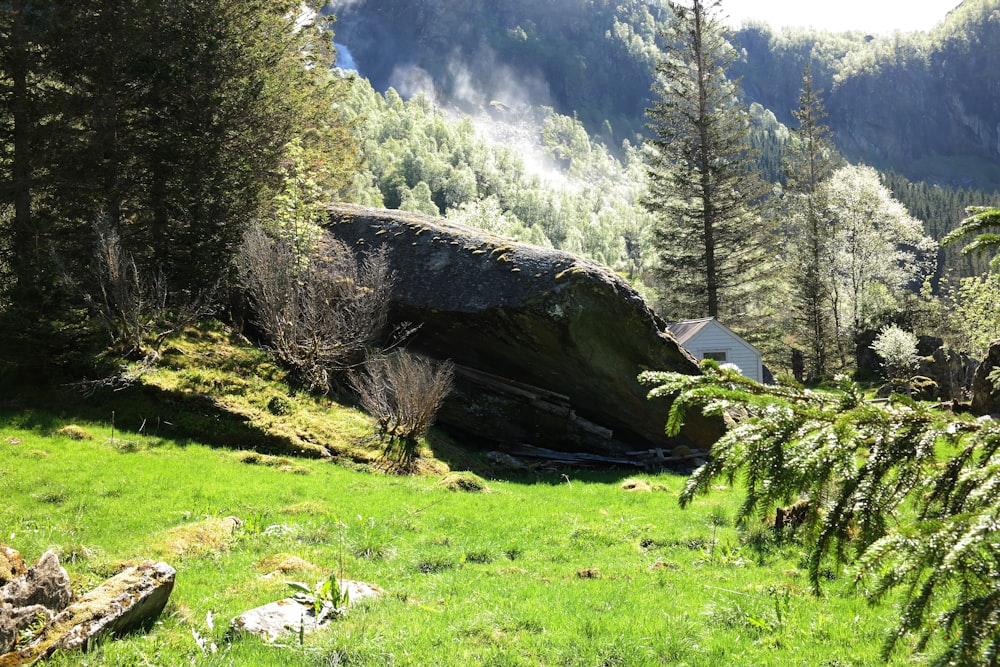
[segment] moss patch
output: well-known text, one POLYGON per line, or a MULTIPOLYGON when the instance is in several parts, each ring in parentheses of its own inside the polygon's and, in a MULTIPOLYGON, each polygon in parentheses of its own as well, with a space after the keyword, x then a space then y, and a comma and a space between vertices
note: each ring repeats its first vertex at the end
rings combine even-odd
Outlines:
POLYGON ((240 520, 235 517, 210 518, 196 523, 178 526, 167 531, 161 543, 154 547, 155 552, 164 557, 172 556, 205 555, 227 549, 236 529, 240 524, 240 520))

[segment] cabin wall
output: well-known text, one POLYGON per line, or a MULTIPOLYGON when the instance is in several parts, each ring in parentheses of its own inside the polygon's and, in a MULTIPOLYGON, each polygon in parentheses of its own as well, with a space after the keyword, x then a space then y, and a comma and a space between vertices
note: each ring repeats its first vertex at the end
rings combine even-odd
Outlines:
POLYGON ((684 343, 684 347, 699 360, 706 358, 706 354, 724 352, 726 356, 725 363, 735 364, 744 375, 758 382, 762 382, 762 371, 760 354, 751 346, 720 326, 710 326, 705 327, 684 343))

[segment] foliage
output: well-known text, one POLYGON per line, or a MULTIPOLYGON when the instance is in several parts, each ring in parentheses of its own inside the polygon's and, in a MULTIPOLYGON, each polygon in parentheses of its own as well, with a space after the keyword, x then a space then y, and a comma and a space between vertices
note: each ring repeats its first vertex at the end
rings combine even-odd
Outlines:
POLYGON ((1000 237, 1000 208, 978 206, 966 209, 969 216, 962 220, 959 227, 948 234, 942 241, 942 245, 948 245, 974 235, 974 239, 962 248, 962 255, 997 253, 990 261, 991 270, 1000 271, 1000 237))
POLYGON ((642 252, 648 243, 649 214, 635 205, 643 185, 642 161, 630 146, 621 162, 610 155, 607 148, 588 138, 579 120, 557 115, 551 108, 499 107, 491 113, 451 118, 421 94, 405 102, 393 88, 380 96, 366 80, 354 80, 344 115, 352 122, 354 136, 368 158, 347 199, 357 203, 403 209, 426 214, 439 215, 514 239, 582 254, 638 278, 652 257, 642 252))
POLYGON ((658 217, 654 238, 659 261, 658 273, 668 315, 672 320, 739 313, 741 297, 767 266, 768 247, 765 227, 752 208, 767 190, 754 168, 750 153, 748 115, 745 105, 739 101, 739 86, 725 75, 737 54, 726 39, 717 1, 693 0, 692 4, 668 3, 675 17, 661 37, 663 42, 654 88, 657 100, 647 112, 654 137, 647 145, 648 194, 643 204, 658 217))
POLYGON ((611 146, 620 146, 624 139, 636 144, 643 134, 642 113, 649 99, 649 81, 657 53, 656 34, 671 16, 667 6, 645 0, 600 1, 564 0, 557 4, 512 0, 499 4, 463 0, 447 3, 432 2, 402 3, 397 0, 373 0, 362 3, 342 2, 333 3, 347 44, 365 75, 379 91, 393 86, 408 98, 423 91, 441 106, 453 106, 466 113, 494 104, 515 107, 528 101, 550 105, 562 116, 573 117, 575 110, 587 133, 611 146), (382 37, 391 33, 391 42, 382 37))
POLYGON ((960 188, 924 182, 912 182, 893 170, 883 170, 883 181, 897 199, 917 218, 923 221, 927 234, 942 244, 938 271, 935 278, 947 279, 950 272, 960 277, 979 275, 988 269, 989 258, 976 253, 962 253, 957 242, 942 243, 945 236, 956 228, 956 222, 968 217, 967 209, 983 202, 1000 202, 1000 193, 967 188, 960 188))
POLYGON ((328 619, 337 617, 345 613, 349 602, 349 591, 346 586, 342 586, 335 574, 331 574, 331 576, 319 582, 312 588, 302 582, 290 581, 285 583, 295 591, 293 599, 311 609, 317 625, 323 623, 328 619))
POLYGON ((792 271, 794 322, 796 332, 804 339, 808 350, 807 359, 809 372, 815 379, 827 377, 834 338, 831 291, 828 277, 831 273, 832 251, 832 230, 828 218, 822 185, 842 160, 834 147, 830 130, 822 122, 826 114, 820 91, 814 88, 811 66, 807 64, 802 76, 802 88, 797 109, 792 112, 799 125, 794 134, 794 140, 785 156, 784 170, 786 178, 785 204, 788 212, 788 233, 791 249, 785 256, 792 271))
POLYGON ((886 310, 893 309, 892 292, 920 283, 935 270, 937 243, 924 235, 920 222, 913 218, 880 181, 878 173, 870 167, 843 166, 823 183, 822 190, 826 208, 825 213, 834 229, 831 245, 831 261, 827 267, 835 322, 840 344, 841 359, 845 357, 845 348, 854 337, 866 327, 879 326, 886 310))
POLYGON ((379 437, 388 438, 386 453, 395 456, 404 467, 411 465, 416 456, 419 440, 427 435, 444 400, 452 389, 454 366, 450 361, 437 364, 426 358, 402 350, 389 354, 368 354, 362 371, 350 375, 350 382, 358 396, 362 407, 375 418, 379 437))
POLYGON ((103 219, 142 276, 159 276, 172 304, 195 301, 223 277, 246 225, 263 214, 280 183, 280 166, 289 142, 299 136, 313 164, 322 153, 321 184, 332 192, 353 163, 353 147, 340 123, 334 106, 344 86, 328 74, 332 56, 325 21, 306 4, 289 0, 142 2, 138 0, 104 0, 84 3, 55 0, 45 3, 17 2, 0 5, 0 28, 5 46, 0 64, 0 209, 5 211, 0 243, 6 252, 1 298, 35 331, 35 345, 5 344, 22 365, 54 352, 40 333, 63 322, 80 306, 78 293, 67 294, 59 275, 83 276, 89 262, 93 221, 103 219))
POLYGON ((882 359, 882 366, 885 380, 890 381, 900 380, 909 381, 909 374, 917 367, 917 338, 913 333, 906 331, 895 325, 888 325, 881 330, 871 348, 882 359))
POLYGON ((386 321, 389 294, 393 280, 385 253, 372 253, 359 260, 339 242, 328 240, 312 252, 304 266, 294 245, 287 239, 271 238, 260 229, 247 231, 239 258, 240 279, 252 303, 257 324, 279 357, 292 368, 309 389, 325 392, 350 368, 361 361, 366 347, 381 333, 386 321))
POLYGON ((859 386, 844 380, 836 392, 824 393, 788 387, 767 387, 707 362, 702 376, 650 372, 641 376, 644 383, 655 385, 650 396, 674 395, 667 425, 668 435, 677 433, 688 410, 698 408, 709 414, 735 416, 736 422, 714 446, 711 461, 694 472, 679 499, 685 507, 699 494, 708 492, 719 478, 731 483, 741 479, 747 494, 738 516, 741 522, 767 513, 772 507, 805 497, 810 503, 808 557, 810 582, 818 593, 827 563, 857 562, 856 580, 874 604, 896 590, 902 595, 903 611, 896 630, 886 638, 885 656, 909 633, 917 634, 916 651, 923 651, 935 635, 943 648, 934 664, 989 665, 998 643, 993 620, 1000 610, 995 559, 998 467, 996 459, 1000 443, 1000 425, 940 412, 898 395, 885 404, 866 403, 859 386))
POLYGON ((1000 335, 1000 309, 997 305, 1000 301, 1000 273, 992 272, 986 275, 961 279, 957 292, 954 315, 963 334, 966 349, 974 358, 983 359, 987 354, 990 343, 1000 335))

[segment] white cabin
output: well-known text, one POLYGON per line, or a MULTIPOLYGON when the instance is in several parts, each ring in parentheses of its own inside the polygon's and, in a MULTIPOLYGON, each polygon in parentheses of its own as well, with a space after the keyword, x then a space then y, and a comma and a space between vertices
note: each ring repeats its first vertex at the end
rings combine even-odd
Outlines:
POLYGON ((727 327, 713 318, 695 319, 669 324, 668 328, 682 347, 698 360, 709 359, 737 366, 743 375, 758 382, 763 382, 764 374, 761 354, 756 348, 727 327))

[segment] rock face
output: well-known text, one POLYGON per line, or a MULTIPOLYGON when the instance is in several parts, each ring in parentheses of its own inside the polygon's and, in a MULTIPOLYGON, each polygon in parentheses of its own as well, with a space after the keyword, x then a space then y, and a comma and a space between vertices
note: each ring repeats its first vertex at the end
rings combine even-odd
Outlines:
POLYGON ((933 395, 924 397, 929 400, 967 400, 967 393, 971 386, 978 363, 966 354, 960 353, 943 346, 939 346, 926 356, 921 356, 916 374, 931 379, 935 385, 933 395))
POLYGON ((329 209, 329 234, 359 252, 387 247, 397 280, 392 299, 392 320, 420 325, 410 347, 439 359, 452 359, 456 364, 456 390, 439 415, 439 422, 492 445, 532 444, 563 451, 583 451, 619 456, 655 448, 708 450, 724 429, 722 422, 692 414, 678 438, 667 439, 663 431, 669 405, 664 401, 650 402, 636 378, 645 369, 698 373, 697 365, 666 330, 666 326, 625 281, 600 265, 567 253, 516 243, 442 219, 338 204, 329 209))
POLYGON ((972 395, 972 412, 977 415, 1000 414, 1000 392, 988 376, 1000 367, 1000 338, 991 343, 987 356, 977 370, 973 382, 972 395))

